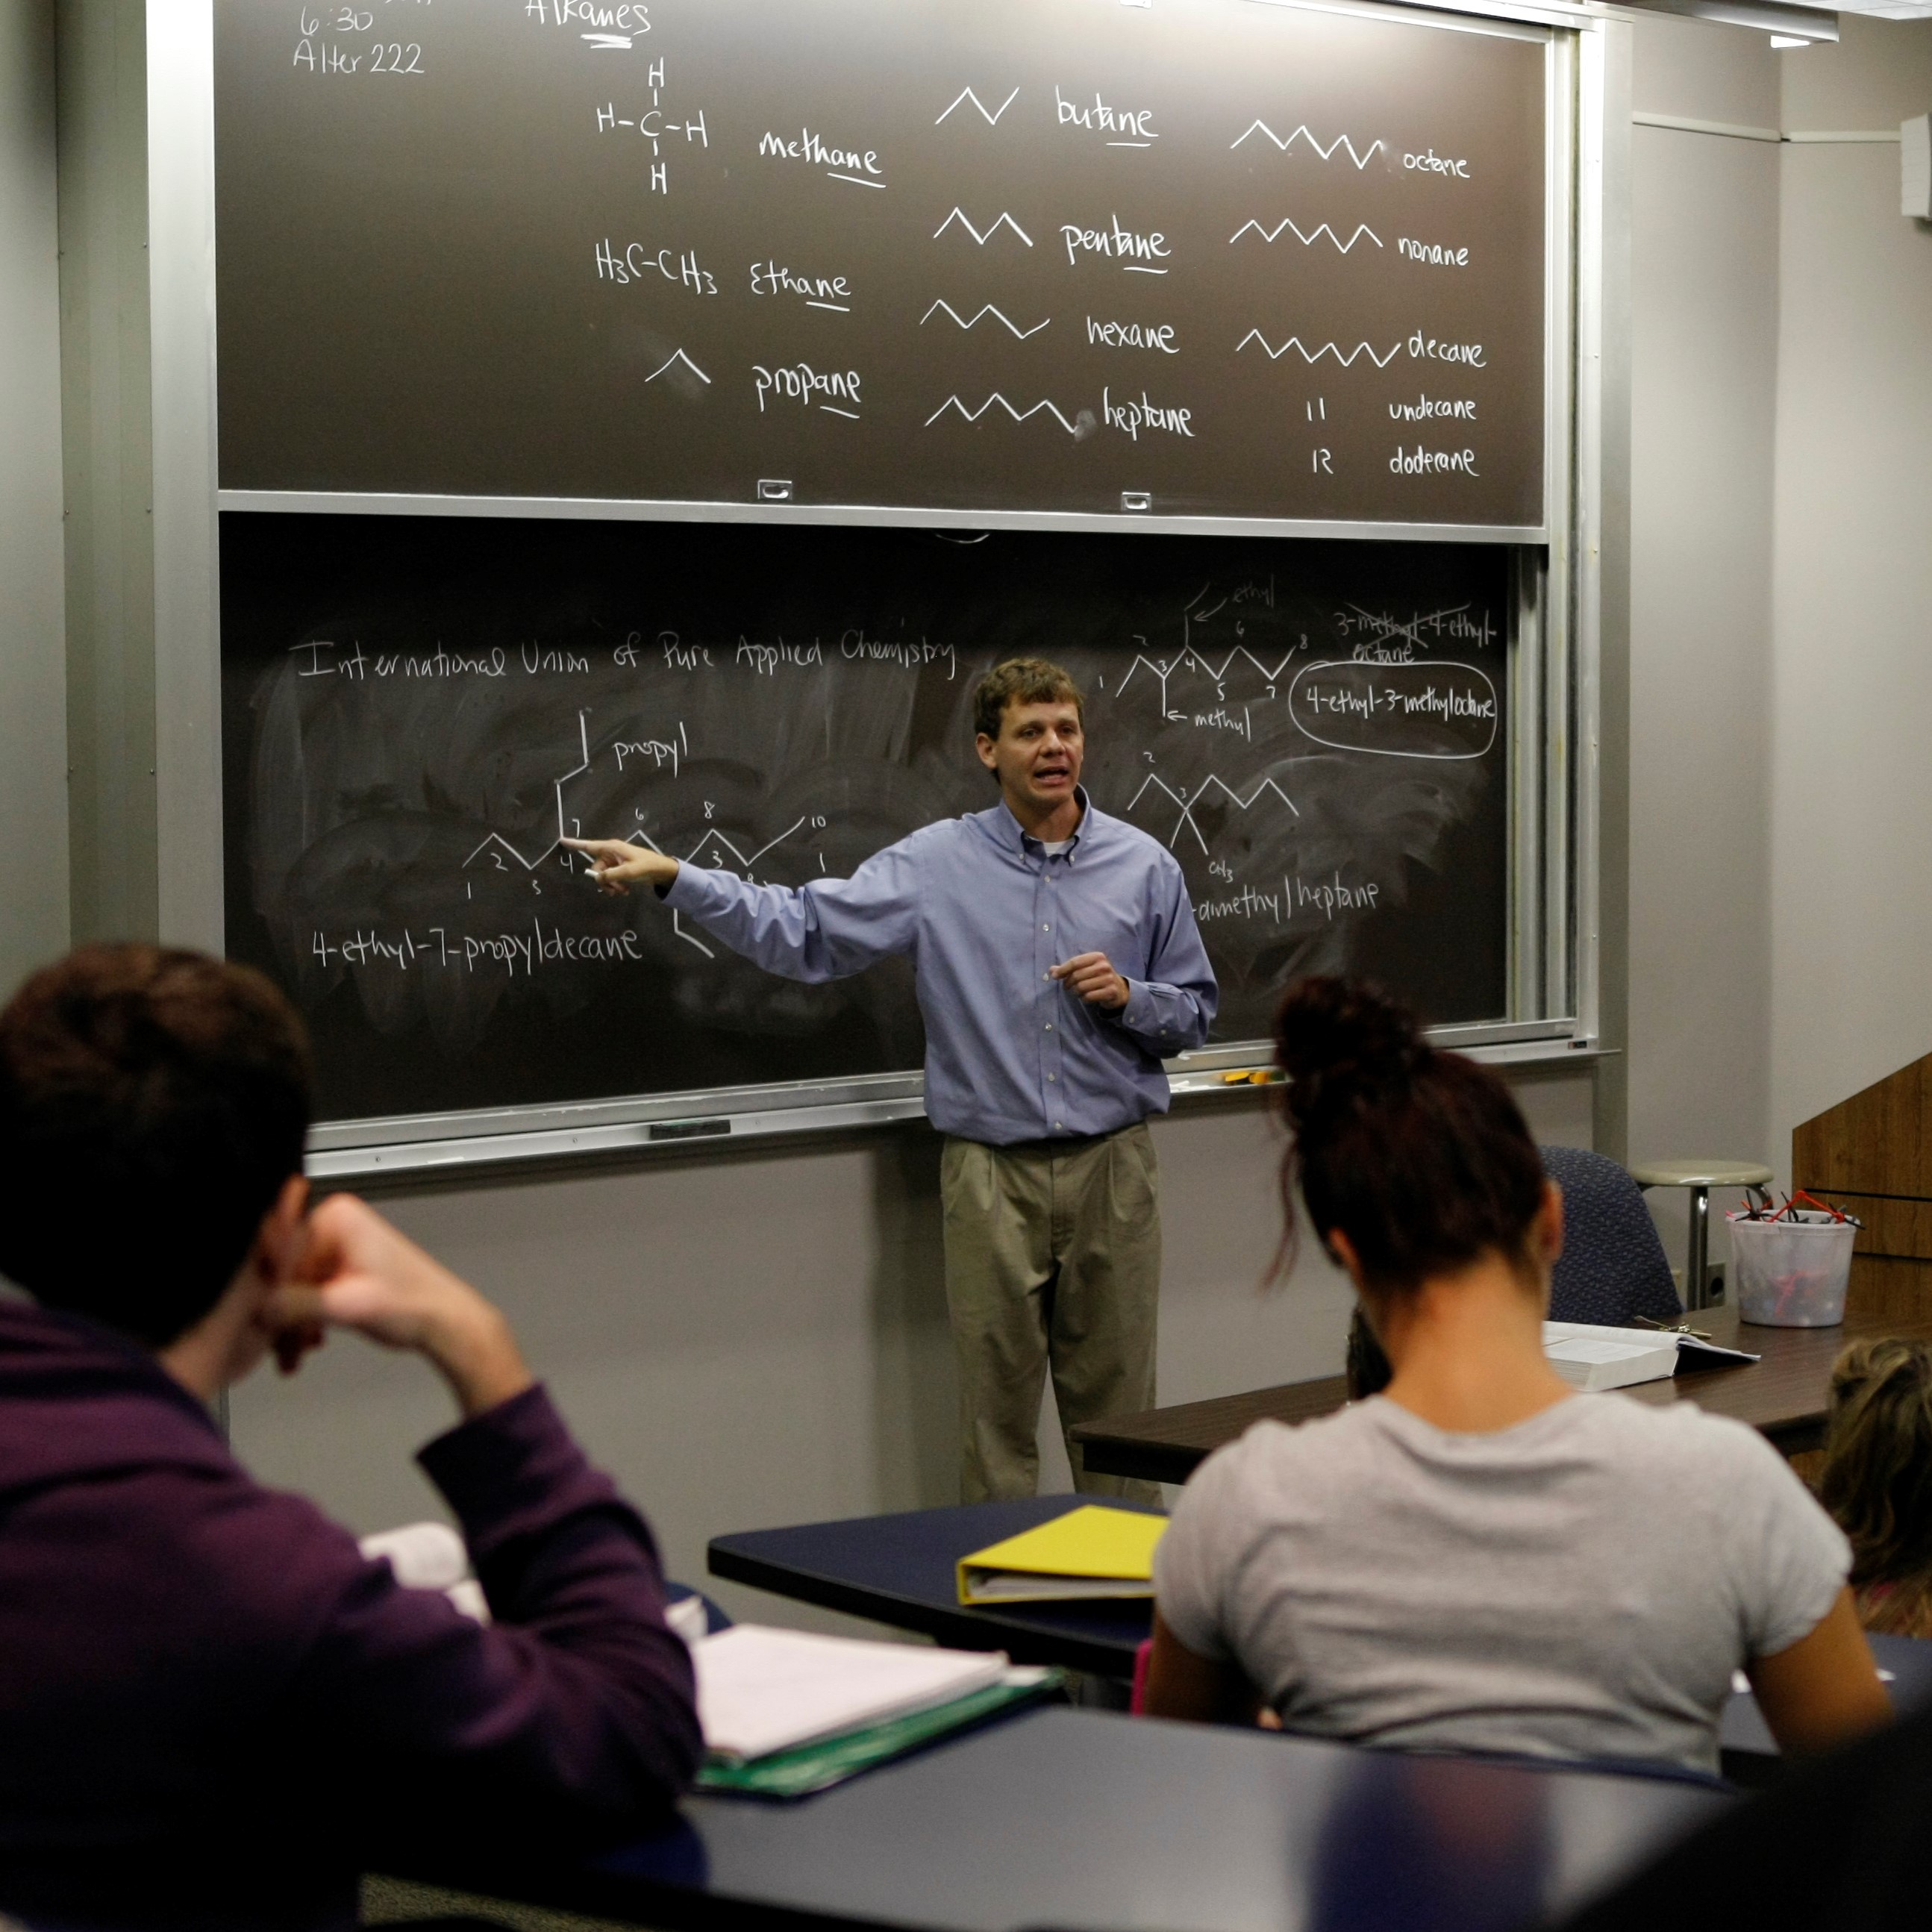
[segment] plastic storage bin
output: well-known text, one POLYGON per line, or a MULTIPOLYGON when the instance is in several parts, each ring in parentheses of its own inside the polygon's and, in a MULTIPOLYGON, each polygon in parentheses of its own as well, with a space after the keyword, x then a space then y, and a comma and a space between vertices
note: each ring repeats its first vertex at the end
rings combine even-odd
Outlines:
POLYGON ((1832 1327, 1843 1322, 1856 1227, 1826 1213, 1800 1210, 1775 1220, 1750 1219, 1738 1212, 1727 1215, 1739 1318, 1746 1323, 1793 1327, 1832 1327))

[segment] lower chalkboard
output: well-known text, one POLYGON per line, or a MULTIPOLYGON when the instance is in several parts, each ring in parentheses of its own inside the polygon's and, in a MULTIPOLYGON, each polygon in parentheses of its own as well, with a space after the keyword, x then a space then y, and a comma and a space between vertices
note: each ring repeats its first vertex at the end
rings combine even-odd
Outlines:
POLYGON ((560 834, 643 838, 682 859, 790 886, 839 874, 922 824, 995 802, 972 747, 971 689, 1002 657, 1046 655, 1067 666, 1085 691, 1090 796, 1172 848, 1184 868, 1222 992, 1218 1039, 1262 1037, 1281 986, 1311 970, 1372 973, 1443 1022, 1502 1016, 1508 933, 1508 554, 1494 547, 1001 532, 973 538, 907 530, 226 513, 221 525, 226 910, 229 952, 268 971, 298 1001, 316 1039, 322 1117, 354 1118, 857 1075, 916 1067, 922 1046, 910 968, 893 960, 834 985, 807 987, 763 974, 651 899, 596 896, 556 844, 560 834))

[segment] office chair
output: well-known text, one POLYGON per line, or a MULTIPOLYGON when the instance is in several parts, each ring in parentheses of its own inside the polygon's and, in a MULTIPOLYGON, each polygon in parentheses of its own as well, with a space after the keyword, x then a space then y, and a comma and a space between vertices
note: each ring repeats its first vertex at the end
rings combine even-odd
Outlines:
POLYGON ((1683 1316, 1666 1256, 1639 1188, 1621 1165, 1592 1151, 1546 1145, 1540 1149, 1546 1172, 1563 1190, 1565 1246, 1552 1271, 1550 1319, 1617 1326, 1629 1325, 1639 1316, 1674 1324, 1683 1316))

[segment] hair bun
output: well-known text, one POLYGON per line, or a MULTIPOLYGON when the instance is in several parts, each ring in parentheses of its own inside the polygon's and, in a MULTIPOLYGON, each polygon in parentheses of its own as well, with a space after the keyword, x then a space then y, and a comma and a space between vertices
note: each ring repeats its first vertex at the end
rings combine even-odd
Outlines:
POLYGON ((1291 1082, 1286 1098, 1286 1112, 1298 1125, 1325 1099, 1406 1084, 1430 1052, 1415 1015, 1370 982, 1318 975, 1304 979, 1289 987, 1278 1010, 1275 1029, 1277 1064, 1291 1082))

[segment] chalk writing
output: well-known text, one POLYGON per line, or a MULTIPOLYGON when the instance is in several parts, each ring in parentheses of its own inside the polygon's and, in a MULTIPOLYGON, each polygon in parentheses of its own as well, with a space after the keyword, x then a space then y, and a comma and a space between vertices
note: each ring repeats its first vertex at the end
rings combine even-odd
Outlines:
POLYGON ((795 141, 769 131, 760 138, 757 151, 760 156, 787 160, 801 160, 826 170, 828 178, 883 190, 886 184, 876 151, 843 148, 827 142, 806 127, 795 141))
POLYGON ((1441 417, 1474 421, 1478 406, 1472 399, 1432 398, 1424 394, 1414 402, 1392 402, 1388 406, 1390 418, 1399 421, 1418 422, 1441 417))
POLYGON ((1153 110, 1126 110, 1106 104, 1096 90, 1090 106, 1065 99, 1057 82, 1054 89, 1057 124, 1062 128, 1072 127, 1114 136, 1105 144, 1112 148, 1148 148, 1160 137, 1152 126, 1153 110))
POLYGON ((1467 448, 1454 451, 1430 451, 1419 445, 1410 451, 1399 446, 1389 460, 1388 467, 1392 474, 1409 476, 1456 474, 1476 476, 1480 475, 1474 452, 1467 448))
POLYGON ((1469 262, 1469 251, 1466 247, 1453 248, 1438 244, 1427 244, 1406 237, 1398 239, 1397 251, 1405 259, 1433 266, 1466 268, 1469 262))
POLYGON ((1150 348, 1171 355, 1179 352, 1174 340, 1174 325, 1112 321, 1100 322, 1090 315, 1087 318, 1087 340, 1090 346, 1150 348))
POLYGON ((1154 264, 1165 261, 1172 251, 1164 233, 1156 231, 1144 234, 1124 227, 1117 214, 1111 217, 1112 227, 1091 230, 1072 224, 1063 224, 1060 230, 1070 265, 1076 264, 1082 253, 1095 253, 1121 261, 1124 272, 1165 275, 1168 269, 1154 264))
POLYGON ((860 374, 853 370, 820 372, 802 361, 796 364, 769 368, 763 365, 753 364, 753 374, 760 414, 765 412, 767 397, 796 401, 808 409, 814 405, 831 413, 857 420, 860 385, 860 374))
POLYGON ((842 313, 850 313, 852 292, 848 277, 795 274, 789 268, 770 260, 750 265, 751 292, 754 295, 796 298, 806 307, 842 313))
POLYGON ((640 280, 652 272, 698 296, 716 295, 718 290, 714 278, 700 266, 694 248, 680 253, 668 245, 652 251, 646 243, 632 242, 620 252, 607 236, 594 244, 597 278, 622 286, 640 280))
POLYGON ((1155 404, 1144 392, 1138 400, 1112 404, 1108 390, 1103 388, 1102 419, 1107 426, 1122 430, 1137 442, 1142 429, 1190 438, 1194 436, 1191 409, 1155 404))

